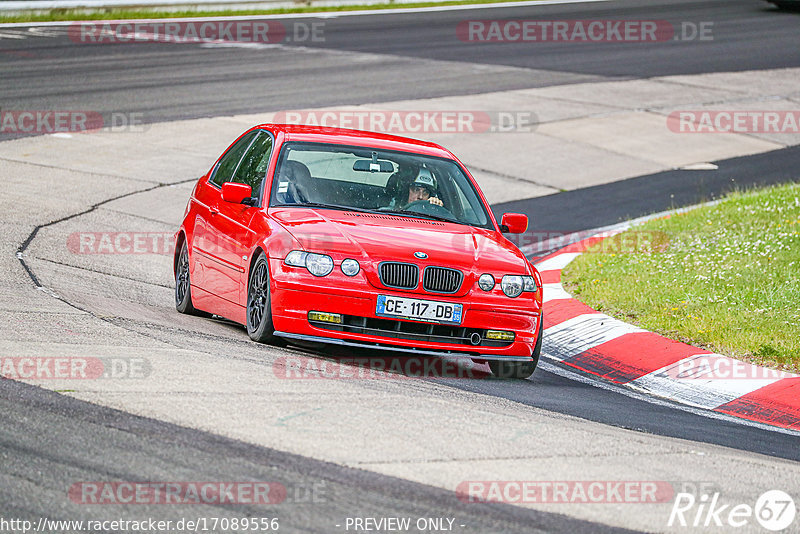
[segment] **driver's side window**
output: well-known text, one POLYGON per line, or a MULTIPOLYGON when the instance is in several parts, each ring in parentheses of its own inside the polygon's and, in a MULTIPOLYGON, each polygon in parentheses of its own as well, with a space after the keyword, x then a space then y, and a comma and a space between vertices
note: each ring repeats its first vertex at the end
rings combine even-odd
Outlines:
POLYGON ((226 153, 220 160, 215 169, 210 181, 220 188, 223 183, 231 181, 238 167, 243 155, 250 145, 254 137, 260 132, 254 131, 241 137, 226 153))
POLYGON ((254 197, 260 197, 261 184, 266 174, 272 152, 273 143, 272 138, 266 131, 259 131, 256 137, 251 144, 249 149, 242 159, 232 181, 245 184, 250 186, 254 197))

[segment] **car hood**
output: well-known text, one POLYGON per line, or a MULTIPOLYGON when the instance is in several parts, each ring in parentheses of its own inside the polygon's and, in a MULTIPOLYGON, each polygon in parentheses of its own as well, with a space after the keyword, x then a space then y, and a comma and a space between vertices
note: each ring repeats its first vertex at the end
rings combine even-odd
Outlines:
POLYGON ((411 217, 310 208, 293 207, 289 208, 273 208, 269 213, 308 251, 319 252, 355 258, 362 262, 377 264, 383 261, 399 261, 416 263, 421 266, 436 265, 458 268, 467 272, 476 271, 498 274, 514 273, 521 274, 528 271, 526 258, 514 245, 496 232, 471 226, 411 217), (427 259, 420 260, 414 257, 414 252, 422 252, 428 255, 427 259))

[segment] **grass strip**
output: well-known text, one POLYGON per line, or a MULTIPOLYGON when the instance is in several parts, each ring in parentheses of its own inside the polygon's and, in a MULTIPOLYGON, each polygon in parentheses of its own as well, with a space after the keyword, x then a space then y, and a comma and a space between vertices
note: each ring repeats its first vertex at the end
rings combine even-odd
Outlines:
POLYGON ((759 365, 800 373, 800 184, 789 184, 755 191, 732 193, 717 204, 649 222, 602 242, 572 262, 563 272, 563 284, 574 296, 595 309, 665 336, 759 365))

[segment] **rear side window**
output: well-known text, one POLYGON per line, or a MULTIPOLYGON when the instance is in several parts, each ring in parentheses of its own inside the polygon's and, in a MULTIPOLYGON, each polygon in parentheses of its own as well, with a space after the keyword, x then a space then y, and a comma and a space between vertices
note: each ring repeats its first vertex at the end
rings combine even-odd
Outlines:
POLYGON ((253 196, 259 196, 261 185, 266 173, 272 151, 273 143, 271 136, 266 131, 259 131, 257 136, 242 159, 232 181, 252 186, 253 196))
POLYGON ((240 138, 225 154, 219 162, 210 181, 220 187, 222 183, 231 181, 245 152, 259 131, 253 131, 240 138))

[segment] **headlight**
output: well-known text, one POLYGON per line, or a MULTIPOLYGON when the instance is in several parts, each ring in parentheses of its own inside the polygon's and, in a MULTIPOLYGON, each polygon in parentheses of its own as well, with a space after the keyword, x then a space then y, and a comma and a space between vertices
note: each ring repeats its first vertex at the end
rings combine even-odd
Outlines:
POLYGON ((298 267, 306 267, 306 257, 308 253, 302 251, 296 250, 292 250, 286 257, 284 261, 288 265, 298 267))
POLYGON ((536 292, 538 289, 535 280, 532 276, 523 276, 523 286, 524 284, 523 292, 536 292))
POLYGON ((360 270, 360 265, 358 261, 353 259, 345 259, 341 264, 341 269, 344 274, 348 276, 354 276, 358 274, 360 270))
POLYGON ((491 291, 495 285, 495 281, 494 277, 490 274, 482 274, 479 279, 478 284, 481 289, 485 291, 491 291))
POLYGON ((523 278, 522 276, 512 275, 504 275, 501 284, 502 290, 506 296, 513 298, 518 297, 522 293, 524 285, 523 278))
POLYGON ((305 266, 311 274, 318 277, 322 277, 326 276, 332 272, 334 265, 332 258, 328 255, 312 253, 307 253, 305 260, 305 266))
POLYGON ((305 267, 313 276, 322 277, 326 276, 332 272, 334 264, 332 258, 327 255, 307 252, 296 250, 292 250, 284 259, 285 264, 296 267, 305 267))

